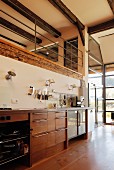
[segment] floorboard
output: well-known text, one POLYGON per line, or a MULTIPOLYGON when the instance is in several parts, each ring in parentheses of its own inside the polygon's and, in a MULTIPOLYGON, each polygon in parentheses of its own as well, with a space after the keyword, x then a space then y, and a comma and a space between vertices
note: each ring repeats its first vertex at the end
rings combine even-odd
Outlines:
POLYGON ((78 141, 73 140, 70 144, 69 148, 59 154, 44 160, 39 163, 35 164, 33 167, 29 168, 21 167, 22 168, 17 167, 11 170, 114 170, 114 126, 112 126, 106 125, 108 126, 103 126, 96 128, 92 134, 91 138, 88 140, 76 140, 78 141))

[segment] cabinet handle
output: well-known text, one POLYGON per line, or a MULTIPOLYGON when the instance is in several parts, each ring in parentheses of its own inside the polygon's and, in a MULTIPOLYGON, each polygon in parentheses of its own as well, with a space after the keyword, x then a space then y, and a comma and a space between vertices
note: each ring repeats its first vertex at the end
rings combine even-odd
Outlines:
POLYGON ((48 134, 49 133, 43 133, 45 134, 37 135, 32 136, 35 138, 41 137, 48 134))
POLYGON ((39 123, 41 121, 39 120, 33 120, 33 122, 39 123))
POLYGON ((55 133, 55 131, 52 131, 47 134, 54 133, 55 133))
POLYGON ((46 119, 43 119, 39 121, 44 122, 48 120, 46 119))
POLYGON ((59 129, 54 132, 64 131, 66 128, 62 129, 64 128, 60 129, 59 129))
POLYGON ((47 119, 43 119, 41 120, 33 120, 33 122, 37 122, 38 123, 47 121, 47 119))
POLYGON ((80 120, 81 122, 80 117, 80 113, 78 112, 79 119, 78 126, 80 126, 80 120))
POLYGON ((47 114, 47 112, 45 112, 41 111, 43 112, 33 113, 33 115, 45 114, 47 114))
POLYGON ((62 116, 60 117, 56 117, 56 119, 63 119, 67 117, 62 116))

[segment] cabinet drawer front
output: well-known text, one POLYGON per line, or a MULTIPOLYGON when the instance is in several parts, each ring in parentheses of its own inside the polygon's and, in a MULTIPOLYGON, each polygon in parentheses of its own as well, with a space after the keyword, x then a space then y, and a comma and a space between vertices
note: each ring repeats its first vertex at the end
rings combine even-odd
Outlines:
POLYGON ((32 130, 33 128, 32 134, 36 134, 40 133, 47 132, 47 120, 38 120, 40 121, 36 121, 32 122, 32 130))
POLYGON ((56 138, 55 136, 56 140, 56 143, 64 142, 66 139, 66 134, 65 129, 61 129, 61 130, 56 131, 56 138))
POLYGON ((47 119, 47 112, 43 113, 34 113, 33 112, 32 117, 33 122, 34 120, 47 119))
POLYGON ((47 134, 42 134, 40 135, 33 135, 32 138, 32 153, 34 153, 41 150, 45 149, 47 145, 47 134))
POLYGON ((47 124, 48 128, 47 127, 49 133, 49 131, 54 131, 55 129, 55 120, 53 118, 52 120, 48 120, 48 126, 47 124))
POLYGON ((57 118, 56 121, 56 129, 65 128, 66 120, 65 118, 59 118, 61 119, 57 118))
POLYGON ((47 148, 55 145, 55 131, 53 132, 48 133, 47 138, 47 148))
POLYGON ((65 117, 66 113, 64 112, 55 112, 56 114, 57 119, 58 118, 61 117, 65 117))
POLYGON ((55 119, 55 112, 48 112, 48 119, 55 119))
POLYGON ((22 113, 24 114, 20 113, 12 114, 14 113, 9 113, 7 114, 0 114, 0 123, 10 122, 21 121, 28 120, 28 113, 22 113))

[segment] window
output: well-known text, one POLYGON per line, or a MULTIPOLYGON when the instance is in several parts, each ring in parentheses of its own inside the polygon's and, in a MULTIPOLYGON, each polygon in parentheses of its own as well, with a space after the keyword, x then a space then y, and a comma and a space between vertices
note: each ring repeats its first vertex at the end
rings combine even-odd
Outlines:
POLYGON ((114 111, 114 100, 106 100, 106 111, 114 111))
POLYGON ((114 99, 114 88, 106 88, 106 99, 114 99))
POLYGON ((114 76, 107 76, 105 80, 106 80, 106 87, 114 87, 114 76))
POLYGON ((106 115, 106 123, 111 123, 111 112, 114 111, 114 65, 113 63, 111 64, 105 65, 105 91, 106 95, 105 97, 106 109, 105 107, 106 115))
POLYGON ((98 74, 89 74, 89 80, 88 78, 89 83, 95 84, 97 87, 102 86, 102 76, 101 76, 98 74))
POLYGON ((64 61, 64 66, 65 66, 73 70, 77 71, 78 67, 78 36, 77 38, 66 41, 65 42, 64 46, 65 48, 64 52, 65 56, 64 61))

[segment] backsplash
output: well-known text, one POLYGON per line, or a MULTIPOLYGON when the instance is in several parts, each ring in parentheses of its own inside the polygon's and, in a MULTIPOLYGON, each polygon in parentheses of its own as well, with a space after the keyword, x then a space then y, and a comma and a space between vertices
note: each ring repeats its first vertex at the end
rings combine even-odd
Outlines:
POLYGON ((41 68, 17 61, 10 58, 7 58, 3 56, 0 56, 0 107, 10 107, 15 109, 18 108, 39 108, 50 107, 48 108, 57 107, 65 107, 70 105, 70 98, 73 97, 78 96, 78 89, 80 86, 80 80, 66 76, 41 68), (14 78, 13 76, 11 80, 7 80, 6 81, 5 76, 9 70, 15 71, 16 75, 15 77, 14 78), (30 88, 30 86, 35 88, 33 89, 37 91, 37 95, 36 97, 34 92, 32 95, 28 95, 30 88), (47 96, 48 93, 48 99, 38 98, 38 93, 41 93, 43 98, 44 92, 47 96), (50 84, 50 86, 46 86, 46 81, 52 79, 53 79, 55 83, 50 84), (71 87, 71 85, 76 85, 76 88, 72 88, 71 87), (71 88, 70 90, 69 91, 69 87, 71 88))

